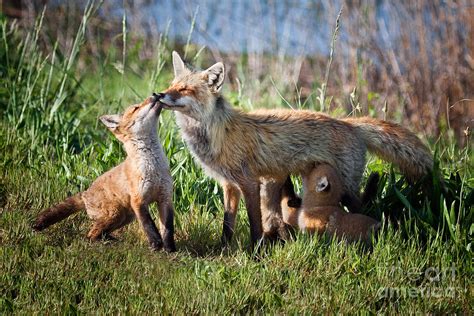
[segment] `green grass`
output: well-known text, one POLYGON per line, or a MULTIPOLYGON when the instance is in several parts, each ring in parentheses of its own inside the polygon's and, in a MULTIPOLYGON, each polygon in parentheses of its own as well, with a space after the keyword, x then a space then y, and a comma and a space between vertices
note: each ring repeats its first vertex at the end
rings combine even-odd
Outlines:
MULTIPOLYGON (((181 139, 171 113, 165 112, 160 119, 159 134, 169 158, 175 184, 176 234, 178 252, 174 254, 151 253, 136 222, 121 230, 116 242, 89 243, 84 236, 90 223, 82 212, 39 234, 31 230, 31 223, 40 210, 89 185, 96 177, 125 157, 120 145, 98 122, 97 117, 104 113, 114 113, 156 91, 164 89, 170 81, 169 50, 162 46, 155 60, 142 62, 135 56, 112 50, 107 52, 100 69, 79 68, 80 48, 83 43, 84 28, 77 32, 77 47, 65 53, 58 48, 46 55, 38 48, 40 24, 28 36, 1 20, 0 74, 0 272, 0 313, 148 313, 258 313, 395 312, 473 313, 472 235, 474 231, 472 206, 474 181, 470 147, 460 151, 452 142, 442 139, 432 143, 439 164, 430 195, 423 194, 419 183, 410 186, 385 163, 371 157, 368 170, 384 173, 375 204, 367 213, 387 222, 372 251, 366 251, 357 246, 298 234, 292 241, 266 249, 264 256, 258 261, 249 251, 248 220, 241 204, 235 238, 229 249, 220 249, 219 242, 223 215, 221 190, 215 182, 205 176, 193 160, 181 139), (117 62, 125 65, 122 71, 117 62)), ((280 99, 268 104, 245 104, 246 108, 283 104, 280 99)), ((235 92, 226 93, 234 105, 241 106, 235 92)))

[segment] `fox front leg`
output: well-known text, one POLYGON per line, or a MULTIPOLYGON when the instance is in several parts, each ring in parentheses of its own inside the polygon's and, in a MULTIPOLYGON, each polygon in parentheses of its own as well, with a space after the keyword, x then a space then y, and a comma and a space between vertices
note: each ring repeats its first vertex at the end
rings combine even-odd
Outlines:
POLYGON ((174 209, 171 196, 171 194, 161 195, 158 201, 158 205, 160 217, 160 228, 162 236, 164 243, 164 249, 168 252, 172 252, 176 251, 176 248, 174 238, 174 209))
POLYGON ((161 236, 149 212, 148 205, 144 204, 139 204, 137 203, 132 206, 134 212, 148 240, 151 249, 157 251, 155 250, 160 250, 163 246, 163 241, 161 236))
POLYGON ((231 183, 227 182, 222 185, 223 189, 224 197, 224 214, 223 227, 221 241, 222 245, 225 246, 229 244, 232 238, 234 231, 235 224, 241 193, 238 187, 231 183))
POLYGON ((244 196, 250 227, 251 243, 253 248, 259 243, 262 237, 262 221, 260 199, 260 182, 257 180, 245 180, 239 182, 240 189, 244 196))

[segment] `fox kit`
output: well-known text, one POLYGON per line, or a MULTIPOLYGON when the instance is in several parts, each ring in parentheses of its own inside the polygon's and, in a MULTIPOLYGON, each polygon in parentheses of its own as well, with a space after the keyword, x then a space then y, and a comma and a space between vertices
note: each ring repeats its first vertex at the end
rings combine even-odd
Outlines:
POLYGON ((193 70, 184 63, 177 53, 173 52, 174 79, 160 100, 164 103, 164 107, 176 112, 176 121, 191 152, 208 174, 216 179, 223 185, 225 213, 222 238, 225 243, 232 237, 238 203, 242 192, 244 197, 250 224, 252 244, 284 224, 281 218, 281 192, 287 178, 290 174, 298 174, 317 163, 328 163, 339 171, 342 177, 344 198, 349 205, 356 205, 352 201, 358 200, 359 185, 365 166, 365 155, 368 150, 397 165, 409 177, 416 178, 428 173, 432 167, 432 158, 430 152, 416 136, 405 128, 390 122, 368 118, 335 119, 323 114, 305 110, 260 110, 248 113, 232 108, 220 94, 224 79, 224 65, 220 62, 203 71, 193 70), (262 179, 272 179, 270 183, 260 197, 260 184, 262 179), (263 218, 263 227, 261 208, 268 211, 263 218))
POLYGON ((299 210, 297 220, 299 228, 304 231, 311 233, 327 233, 331 235, 344 238, 349 241, 361 241, 370 244, 372 234, 376 233, 380 227, 380 223, 370 217, 360 214, 348 213, 341 208, 339 204, 342 198, 343 190, 341 179, 336 170, 327 164, 320 164, 308 173, 303 175, 303 188, 304 192, 302 208, 299 210))
MULTIPOLYGON (((282 197, 281 204, 282 216, 284 223, 288 225, 293 228, 298 228, 298 218, 300 211, 302 203, 302 199, 295 193, 293 185, 290 178, 288 178, 282 190, 282 197)), ((365 187, 364 191, 361 196, 361 204, 363 208, 368 207, 375 197, 378 188, 378 184, 380 177, 376 171, 370 174, 365 187)), ((336 179, 340 186, 341 184, 340 179, 336 179)))
POLYGON ((126 109, 123 115, 105 115, 99 118, 106 126, 124 145, 128 157, 120 164, 97 178, 87 190, 68 198, 62 202, 43 211, 37 219, 33 227, 37 230, 42 230, 53 224, 62 220, 79 210, 85 210, 94 223, 87 236, 92 240, 96 240, 129 223, 136 217, 139 221, 147 237, 150 246, 154 251, 164 247, 168 251, 175 251, 173 219, 174 214, 172 200, 172 180, 167 159, 156 132, 157 121, 161 111, 161 105, 158 101, 158 96, 154 95, 140 104, 133 105, 126 109), (154 202, 158 202, 160 217, 161 235, 149 214, 149 205, 154 202))

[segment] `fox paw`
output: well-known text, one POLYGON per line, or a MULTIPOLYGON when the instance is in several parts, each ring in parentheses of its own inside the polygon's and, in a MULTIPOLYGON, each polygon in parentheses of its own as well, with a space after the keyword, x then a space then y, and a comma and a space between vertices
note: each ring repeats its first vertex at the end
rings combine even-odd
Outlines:
POLYGON ((43 231, 41 230, 45 229, 45 224, 44 226, 42 222, 36 221, 38 222, 36 222, 32 225, 32 229, 35 231, 43 231))
POLYGON ((167 240, 165 238, 164 249, 167 253, 176 252, 176 246, 174 240, 165 241, 167 240))
POLYGON ((150 242, 150 246, 149 244, 151 250, 154 251, 158 251, 162 249, 163 247, 163 241, 159 240, 160 241, 156 241, 150 242))

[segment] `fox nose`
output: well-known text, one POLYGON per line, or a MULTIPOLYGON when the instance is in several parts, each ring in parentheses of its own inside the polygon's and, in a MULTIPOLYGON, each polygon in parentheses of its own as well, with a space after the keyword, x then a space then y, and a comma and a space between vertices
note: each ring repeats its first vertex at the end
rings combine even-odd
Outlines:
POLYGON ((156 102, 163 98, 165 95, 162 93, 157 93, 159 94, 153 93, 154 101, 156 102))

